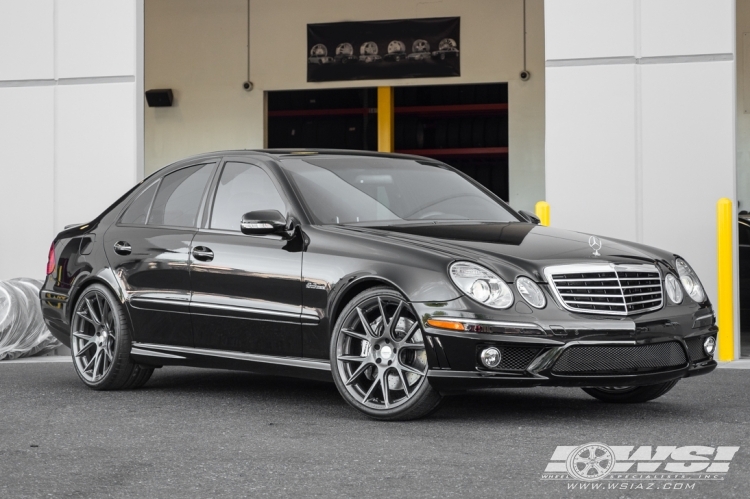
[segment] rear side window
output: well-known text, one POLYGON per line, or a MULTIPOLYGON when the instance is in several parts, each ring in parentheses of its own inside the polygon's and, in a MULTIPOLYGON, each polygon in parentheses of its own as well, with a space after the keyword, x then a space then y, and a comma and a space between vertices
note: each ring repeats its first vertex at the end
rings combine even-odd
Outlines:
POLYGON ((212 171, 213 165, 197 165, 181 169, 164 177, 161 182, 148 218, 148 225, 161 225, 183 227, 195 227, 204 192, 212 171))
POLYGON ((242 217, 246 212, 262 210, 278 210, 282 215, 286 215, 286 205, 268 174, 258 166, 244 163, 227 163, 223 170, 216 194, 213 209, 210 227, 216 229, 232 230, 239 231, 242 217))
POLYGON ((154 182, 139 194, 123 215, 120 221, 123 224, 131 224, 142 225, 146 224, 150 207, 158 186, 158 182, 154 182))

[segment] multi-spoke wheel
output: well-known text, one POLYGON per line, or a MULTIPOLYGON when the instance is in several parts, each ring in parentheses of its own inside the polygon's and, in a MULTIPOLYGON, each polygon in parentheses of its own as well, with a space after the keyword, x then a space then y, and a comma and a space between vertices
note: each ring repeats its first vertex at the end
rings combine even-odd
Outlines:
POLYGON ((101 284, 94 284, 85 290, 79 297, 74 309, 71 322, 71 351, 76 372, 87 386, 100 390, 109 389, 134 388, 143 385, 152 374, 153 368, 134 364, 130 359, 130 347, 131 337, 127 319, 122 307, 109 290, 101 284))
POLYGON ((675 380, 667 382, 653 385, 630 387, 600 387, 582 388, 586 393, 604 402, 619 403, 640 403, 649 401, 657 398, 665 394, 677 384, 678 380, 675 380))
POLYGON ((340 392, 347 402, 371 417, 387 420, 404 420, 422 417, 436 408, 441 399, 440 394, 432 388, 426 378, 427 368, 427 359, 422 331, 418 318, 411 307, 399 293, 389 288, 378 287, 366 291, 355 297, 344 309, 340 315, 332 334, 331 355, 333 377, 340 392))

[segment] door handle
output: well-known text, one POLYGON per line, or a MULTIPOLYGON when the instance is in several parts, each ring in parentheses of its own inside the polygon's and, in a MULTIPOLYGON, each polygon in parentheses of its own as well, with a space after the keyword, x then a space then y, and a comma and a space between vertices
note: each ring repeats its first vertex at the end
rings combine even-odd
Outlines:
POLYGON ((114 244, 114 250, 117 254, 125 256, 130 254, 132 250, 131 245, 127 242, 123 241, 119 241, 114 244))
POLYGON ((208 262, 212 261, 214 257, 214 254, 210 248, 203 246, 196 246, 192 251, 193 257, 197 260, 208 262))

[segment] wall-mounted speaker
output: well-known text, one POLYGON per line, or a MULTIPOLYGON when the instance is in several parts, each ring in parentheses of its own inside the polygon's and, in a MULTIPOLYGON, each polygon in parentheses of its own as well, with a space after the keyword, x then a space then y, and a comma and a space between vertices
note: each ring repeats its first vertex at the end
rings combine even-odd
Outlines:
POLYGON ((171 107, 173 102, 173 93, 171 89, 153 89, 145 92, 146 99, 149 107, 171 107))

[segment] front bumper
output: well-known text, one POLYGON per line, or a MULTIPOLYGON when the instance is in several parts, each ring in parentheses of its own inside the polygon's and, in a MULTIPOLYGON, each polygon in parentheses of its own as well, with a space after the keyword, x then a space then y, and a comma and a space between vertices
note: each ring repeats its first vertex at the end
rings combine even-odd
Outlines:
POLYGON ((627 317, 595 317, 565 311, 552 305, 541 311, 532 311, 527 307, 516 307, 509 312, 489 315, 485 309, 465 298, 445 303, 413 303, 423 323, 429 368, 428 379, 433 386, 442 392, 459 391, 476 388, 548 386, 588 387, 597 386, 641 386, 710 373, 718 364, 702 350, 703 341, 711 335, 715 339, 718 329, 709 303, 665 307, 650 313, 627 317), (484 368, 479 359, 480 350, 490 346, 498 347, 507 360, 495 369, 484 368), (455 331, 432 327, 427 322, 432 318, 440 319, 455 318, 478 326, 471 331, 455 331), (586 366, 586 352, 594 352, 590 368, 586 366), (578 364, 563 356, 573 357, 573 351, 578 356, 578 364))

